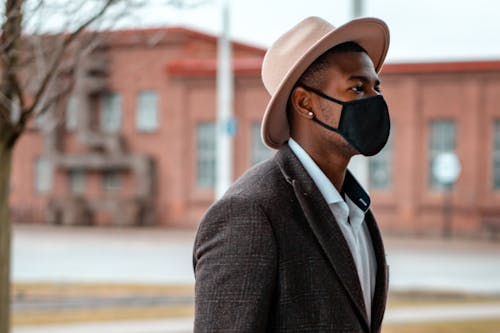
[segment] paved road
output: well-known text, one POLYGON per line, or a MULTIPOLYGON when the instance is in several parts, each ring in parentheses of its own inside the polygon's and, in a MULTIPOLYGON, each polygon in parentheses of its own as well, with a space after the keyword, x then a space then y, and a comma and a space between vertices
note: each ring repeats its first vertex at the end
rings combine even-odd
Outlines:
POLYGON ((132 321, 100 322, 94 323, 73 324, 51 325, 36 327, 14 327, 11 333, 187 333, 193 331, 193 322, 192 318, 183 318, 179 319, 148 320, 132 321))
POLYGON ((500 303, 492 303, 490 304, 479 304, 475 305, 469 304, 465 304, 433 306, 422 306, 402 307, 394 309, 389 309, 386 314, 384 320, 384 324, 412 323, 425 322, 456 321, 491 319, 500 319, 500 303))
MULTIPOLYGON (((18 226, 14 227, 13 250, 13 281, 88 282, 188 283, 193 283, 192 263, 191 256, 194 231, 190 230, 151 229, 145 228, 129 229, 85 228, 18 226)), ((412 238, 385 237, 390 269, 390 285, 392 290, 419 289, 433 289, 492 294, 500 294, 500 242, 452 240, 446 241, 412 238)))
MULTIPOLYGON (((11 333, 183 333, 192 332, 193 326, 193 318, 181 318, 179 319, 145 320, 135 321, 121 321, 101 323, 68 324, 60 325, 50 325, 38 327, 15 327, 11 333)), ((414 323, 423 322, 456 321, 460 321, 478 319, 500 318, 500 304, 496 304, 435 306, 425 307, 404 307, 388 311, 385 317, 384 324, 414 323)))
POLYGON ((12 256, 13 268, 12 276, 14 281, 84 282, 192 283, 194 280, 191 263, 191 256, 194 232, 190 230, 172 230, 143 228, 127 229, 86 228, 15 226, 13 234, 13 252, 12 256))

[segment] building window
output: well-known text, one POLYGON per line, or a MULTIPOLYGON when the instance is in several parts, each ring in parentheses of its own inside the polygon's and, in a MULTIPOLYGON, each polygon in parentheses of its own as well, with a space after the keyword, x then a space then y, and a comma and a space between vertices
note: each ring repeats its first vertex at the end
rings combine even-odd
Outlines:
POLYGON ((158 127, 158 94, 153 91, 141 91, 138 95, 137 101, 136 124, 138 130, 148 132, 156 130, 158 127))
POLYGON ((103 174, 103 191, 108 193, 115 192, 119 192, 121 188, 121 180, 120 173, 116 171, 105 171, 103 174))
POLYGON ((101 130, 108 132, 118 132, 120 128, 121 124, 121 96, 117 93, 108 93, 101 96, 101 113, 100 122, 101 130))
POLYGON ((251 164, 254 165, 265 160, 269 158, 273 155, 273 150, 269 148, 262 142, 261 137, 261 126, 260 122, 252 123, 251 132, 251 164))
POLYGON ((493 185, 494 189, 500 189, 500 119, 499 119, 495 121, 494 128, 494 142, 493 163, 493 185))
POLYGON ((76 194, 83 194, 85 193, 86 185, 86 175, 85 171, 81 170, 71 170, 69 173, 70 189, 71 193, 76 194))
POLYGON ((54 116, 54 107, 47 107, 42 110, 41 107, 47 103, 47 96, 45 93, 41 98, 37 107, 33 111, 34 118, 33 123, 34 128, 40 131, 43 131, 52 128, 56 123, 54 116))
POLYGON ((21 114, 22 113, 21 106, 19 100, 19 98, 15 97, 14 96, 11 100, 11 107, 10 120, 12 124, 16 123, 20 120, 21 114))
POLYGON ((368 159, 369 175, 369 189, 386 190, 390 190, 392 187, 392 179, 393 171, 392 167, 393 161, 393 147, 394 125, 391 125, 391 132, 388 141, 384 147, 377 155, 373 156, 368 159))
POLYGON ((44 130, 48 125, 48 123, 49 119, 47 113, 48 115, 49 110, 44 110, 43 112, 39 112, 35 113, 34 120, 34 127, 38 130, 44 130))
POLYGON ((51 161, 45 158, 41 157, 35 161, 35 188, 36 192, 41 193, 46 193, 52 190, 53 175, 53 169, 51 161))
POLYGON ((433 172, 433 163, 438 155, 442 153, 446 153, 455 152, 456 144, 456 126, 454 121, 450 120, 436 120, 431 122, 430 127, 430 155, 428 168, 429 178, 429 184, 432 189, 445 189, 446 185, 440 182, 435 176, 433 172))
POLYGON ((78 121, 78 113, 80 108, 79 103, 78 97, 75 95, 71 95, 68 99, 66 109, 66 115, 65 113, 66 119, 65 118, 66 124, 66 129, 69 131, 76 130, 78 121))
POLYGON ((216 152, 215 139, 215 122, 204 122, 197 125, 197 179, 196 183, 198 187, 207 188, 214 187, 215 183, 216 152))

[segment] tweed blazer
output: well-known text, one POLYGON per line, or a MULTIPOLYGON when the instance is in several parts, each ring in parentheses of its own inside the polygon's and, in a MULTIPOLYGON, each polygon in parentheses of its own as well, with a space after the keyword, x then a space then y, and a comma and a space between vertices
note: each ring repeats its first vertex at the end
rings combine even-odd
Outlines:
POLYGON ((193 258, 195 277, 195 332, 380 332, 387 297, 388 273, 382 239, 374 217, 369 209, 364 217, 370 232, 377 262, 376 283, 370 325, 368 321, 361 288, 354 261, 347 243, 328 206, 314 182, 289 147, 285 144, 273 158, 252 168, 231 186, 225 195, 211 206, 199 225, 194 247, 193 258))

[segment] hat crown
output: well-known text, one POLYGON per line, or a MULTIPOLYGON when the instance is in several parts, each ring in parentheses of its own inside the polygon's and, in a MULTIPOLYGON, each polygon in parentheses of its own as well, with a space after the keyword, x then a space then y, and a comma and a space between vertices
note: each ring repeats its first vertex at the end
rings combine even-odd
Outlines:
POLYGON ((320 40, 336 28, 326 21, 318 17, 308 17, 299 23, 280 37, 268 50, 265 55, 262 66, 262 79, 266 89, 272 96, 282 81, 284 77, 286 77, 289 70, 295 67, 294 65, 301 60, 303 56, 310 49, 320 40))

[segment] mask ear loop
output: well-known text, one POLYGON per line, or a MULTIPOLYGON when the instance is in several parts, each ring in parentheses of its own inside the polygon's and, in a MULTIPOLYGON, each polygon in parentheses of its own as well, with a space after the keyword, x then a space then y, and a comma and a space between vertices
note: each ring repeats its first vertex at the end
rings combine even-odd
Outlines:
POLYGON ((342 135, 338 128, 333 127, 319 120, 315 117, 311 119, 321 126, 329 130, 333 131, 342 135))
MULTIPOLYGON (((341 136, 350 144, 357 150, 360 151, 358 146, 354 143, 339 129, 331 126, 319 120, 315 117, 312 120, 324 128, 337 133, 341 136)), ((342 118, 342 113, 341 116, 342 118)), ((340 125, 340 120, 339 123, 340 125)))
POLYGON ((341 101, 333 97, 329 96, 325 94, 321 91, 315 88, 307 86, 307 85, 301 83, 296 86, 304 88, 306 90, 310 91, 323 98, 333 102, 339 104, 343 106, 346 102, 341 101))
MULTIPOLYGON (((346 103, 325 94, 319 90, 308 86, 302 83, 297 85, 299 87, 305 88, 304 89, 312 92, 320 97, 341 105, 343 106, 346 103)), ((321 126, 327 129, 338 133, 342 135, 338 128, 333 127, 321 121, 315 117, 315 115, 311 112, 309 112, 308 115, 312 116, 312 120, 321 126)), ((342 113, 341 116, 342 118, 342 113)), ((339 123, 340 125, 340 120, 339 123)))

